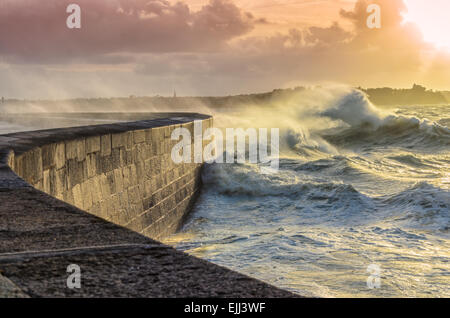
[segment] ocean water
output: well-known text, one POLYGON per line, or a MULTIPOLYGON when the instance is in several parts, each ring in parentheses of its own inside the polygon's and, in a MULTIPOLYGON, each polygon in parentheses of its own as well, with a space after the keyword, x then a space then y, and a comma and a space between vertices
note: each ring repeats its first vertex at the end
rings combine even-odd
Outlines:
POLYGON ((272 104, 255 112, 253 107, 238 114, 224 116, 215 121, 216 125, 250 125, 238 119, 247 118, 260 127, 280 127, 280 172, 272 174, 261 174, 259 164, 211 164, 206 166, 203 172, 204 187, 192 214, 182 230, 169 238, 165 242, 191 254, 305 296, 332 297, 450 297, 450 106, 411 106, 388 110, 378 109, 359 91, 338 89, 304 93, 296 98, 272 104), (379 269, 378 273, 370 272, 373 268, 379 269))
MULTIPOLYGON (((280 128, 280 171, 274 174, 261 174, 259 164, 206 164, 203 174, 204 187, 191 216, 181 231, 164 241, 181 250, 302 295, 325 297, 450 297, 450 105, 411 106, 388 110, 375 108, 360 91, 338 87, 310 90, 283 100, 276 100, 265 105, 248 105, 237 112, 233 110, 215 114, 215 126, 223 128, 229 127, 280 128), (372 268, 379 268, 379 288, 369 289, 366 281, 373 282, 372 268)), ((0 117, 0 134, 39 129, 104 123, 147 118, 149 114, 119 114, 104 116, 88 114, 44 114, 0 117)))

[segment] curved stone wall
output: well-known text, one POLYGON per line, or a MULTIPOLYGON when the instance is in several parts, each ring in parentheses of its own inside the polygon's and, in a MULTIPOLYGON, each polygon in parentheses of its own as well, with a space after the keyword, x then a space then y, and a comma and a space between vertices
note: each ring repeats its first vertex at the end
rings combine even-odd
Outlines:
POLYGON ((9 135, 12 141, 12 151, 7 162, 14 172, 35 188, 99 217, 155 239, 174 233, 178 229, 196 197, 201 183, 200 172, 202 164, 175 164, 171 159, 171 149, 178 141, 171 141, 171 133, 175 128, 186 127, 193 137, 194 120, 202 120, 203 131, 212 126, 212 117, 196 114, 191 114, 163 119, 64 129, 14 134, 9 135))
POLYGON ((294 295, 257 280, 176 250, 152 239, 172 233, 180 225, 199 189, 200 165, 174 165, 168 157, 172 143, 169 136, 174 128, 184 126, 192 132, 194 120, 203 120, 203 130, 212 124, 211 117, 195 114, 158 114, 164 118, 128 123, 17 133, 0 136, 0 297, 243 297, 293 297, 294 295), (70 289, 66 287, 67 267, 76 263, 82 271, 81 288, 70 289))

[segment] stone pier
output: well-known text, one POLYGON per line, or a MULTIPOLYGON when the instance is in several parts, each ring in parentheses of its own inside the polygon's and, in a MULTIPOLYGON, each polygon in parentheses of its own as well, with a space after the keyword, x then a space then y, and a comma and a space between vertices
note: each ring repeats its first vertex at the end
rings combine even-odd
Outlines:
POLYGON ((204 130, 212 126, 213 120, 210 116, 180 113, 161 116, 157 119, 132 122, 18 133, 0 136, 0 296, 23 297, 292 297, 292 294, 246 276, 178 251, 157 241, 179 229, 190 210, 201 188, 201 164, 174 164, 170 156, 172 147, 177 141, 171 140, 171 132, 178 127, 185 127, 192 132, 194 120, 202 120, 204 130), (77 264, 81 270, 81 289, 67 288, 67 266, 77 264))

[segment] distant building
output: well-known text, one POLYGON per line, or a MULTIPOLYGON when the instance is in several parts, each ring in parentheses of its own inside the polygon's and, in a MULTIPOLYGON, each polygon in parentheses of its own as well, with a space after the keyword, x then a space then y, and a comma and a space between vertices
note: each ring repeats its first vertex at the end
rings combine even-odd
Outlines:
POLYGON ((445 93, 437 91, 429 90, 422 85, 414 84, 411 89, 395 89, 387 87, 382 88, 368 89, 363 90, 368 96, 371 102, 377 105, 416 105, 444 104, 448 103, 445 93))
POLYGON ((412 89, 413 91, 422 92, 426 92, 426 87, 420 85, 414 84, 412 89))

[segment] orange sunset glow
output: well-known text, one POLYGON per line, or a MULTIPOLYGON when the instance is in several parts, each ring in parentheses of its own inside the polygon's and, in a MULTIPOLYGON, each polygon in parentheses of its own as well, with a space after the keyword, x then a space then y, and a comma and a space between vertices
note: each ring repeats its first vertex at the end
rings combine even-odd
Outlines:
POLYGON ((326 0, 322 1, 300 0, 191 0, 187 1, 145 0, 107 2, 98 0, 81 0, 77 2, 82 9, 82 29, 70 30, 65 27, 66 7, 70 2, 65 0, 56 3, 19 0, 7 0, 0 3, 0 87, 4 88, 6 96, 27 98, 92 96, 105 95, 113 96, 171 94, 175 86, 182 95, 222 95, 264 91, 276 88, 327 83, 336 83, 369 87, 383 86, 410 87, 415 81, 433 89, 447 89, 450 85, 450 53, 448 49, 450 40, 446 33, 448 1, 400 0, 326 0), (381 5, 381 29, 369 29, 365 23, 368 17, 367 8, 372 2, 381 5), (238 85, 234 78, 243 79, 238 85))

